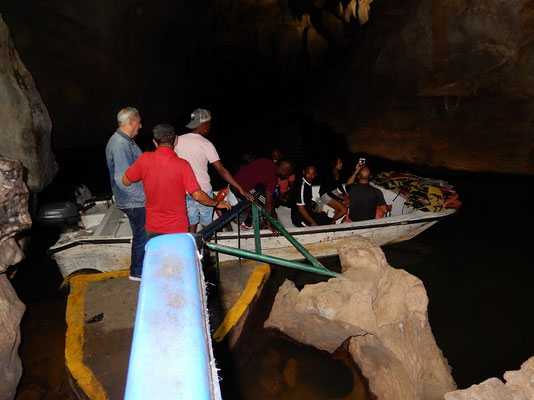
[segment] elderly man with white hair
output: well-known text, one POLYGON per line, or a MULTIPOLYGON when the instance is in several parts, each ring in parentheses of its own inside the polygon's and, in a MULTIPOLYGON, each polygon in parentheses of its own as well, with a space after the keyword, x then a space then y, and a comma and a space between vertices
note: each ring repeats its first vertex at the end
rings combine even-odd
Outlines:
POLYGON ((137 182, 127 187, 122 182, 122 178, 125 172, 137 159, 143 153, 134 139, 142 125, 138 110, 132 107, 127 107, 120 110, 117 116, 118 128, 108 141, 106 148, 106 158, 110 176, 112 190, 116 206, 127 215, 133 233, 131 256, 130 279, 139 281, 141 277, 144 254, 144 248, 147 241, 145 230, 145 221, 146 217, 145 206, 145 193, 141 182, 137 182))

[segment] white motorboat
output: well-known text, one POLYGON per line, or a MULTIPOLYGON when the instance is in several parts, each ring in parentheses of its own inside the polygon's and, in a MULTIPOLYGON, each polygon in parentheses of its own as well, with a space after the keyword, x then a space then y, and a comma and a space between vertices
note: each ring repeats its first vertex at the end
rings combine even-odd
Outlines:
MULTIPOLYGON (((109 200, 95 201, 95 205, 80 213, 79 229, 62 233, 59 239, 49 250, 64 277, 80 271, 105 272, 128 269, 130 264, 131 230, 127 217, 109 200)), ((392 204, 392 210, 389 216, 379 219, 312 227, 296 227, 291 223, 290 208, 280 207, 277 210, 278 219, 291 235, 303 245, 313 255, 317 258, 336 254, 336 246, 339 241, 354 235, 360 235, 369 239, 379 245, 385 245, 410 239, 427 229, 440 220, 455 213, 456 209, 445 209, 439 212, 427 212, 413 209, 405 204, 405 198, 399 194, 376 185, 383 192, 387 204, 392 204)), ((302 255, 282 236, 276 236, 268 230, 261 230, 261 247, 264 254, 291 260, 303 259, 302 255)), ((217 243, 237 248, 239 240, 241 249, 253 251, 255 247, 253 230, 243 230, 238 234, 237 225, 232 223, 233 231, 222 231, 217 234, 217 243)), ((318 201, 318 186, 313 186, 313 197, 318 201)), ((220 254, 220 260, 229 260, 232 256, 220 254)), ((323 210, 334 213, 328 206, 322 205, 323 210)))

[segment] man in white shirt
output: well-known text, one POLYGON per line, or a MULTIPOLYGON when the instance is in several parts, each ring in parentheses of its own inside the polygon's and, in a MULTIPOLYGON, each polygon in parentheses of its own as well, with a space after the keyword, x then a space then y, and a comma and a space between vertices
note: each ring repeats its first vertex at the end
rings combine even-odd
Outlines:
MULTIPOLYGON (((224 167, 214 146, 206 137, 209 133, 211 129, 211 115, 208 110, 199 108, 193 111, 191 115, 191 122, 185 126, 193 130, 191 133, 181 135, 175 148, 175 151, 179 157, 189 161, 201 189, 213 198, 212 186, 208 172, 208 163, 212 164, 222 178, 237 189, 243 196, 252 201, 254 196, 243 190, 241 186, 237 183, 229 171, 224 167)), ((196 232, 198 223, 201 223, 204 227, 212 222, 213 208, 205 206, 197 202, 188 194, 186 197, 188 216, 190 227, 190 232, 196 232)))

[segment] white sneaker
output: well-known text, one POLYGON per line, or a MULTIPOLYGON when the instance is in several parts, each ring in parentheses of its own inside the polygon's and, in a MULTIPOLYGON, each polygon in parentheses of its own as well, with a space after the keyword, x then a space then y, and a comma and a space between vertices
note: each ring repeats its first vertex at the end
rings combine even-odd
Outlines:
POLYGON ((140 282, 141 280, 141 276, 137 276, 129 275, 129 278, 130 280, 140 282))

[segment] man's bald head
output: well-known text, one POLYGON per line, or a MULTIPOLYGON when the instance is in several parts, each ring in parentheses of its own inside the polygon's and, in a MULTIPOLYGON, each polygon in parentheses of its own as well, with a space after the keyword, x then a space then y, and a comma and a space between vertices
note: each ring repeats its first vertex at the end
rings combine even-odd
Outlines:
POLYGON ((365 166, 359 171, 358 175, 359 181, 369 181, 371 176, 371 170, 366 166, 365 166))
POLYGON ((294 172, 294 168, 293 163, 289 160, 282 160, 281 162, 280 160, 278 167, 279 177, 283 179, 287 179, 294 172))

